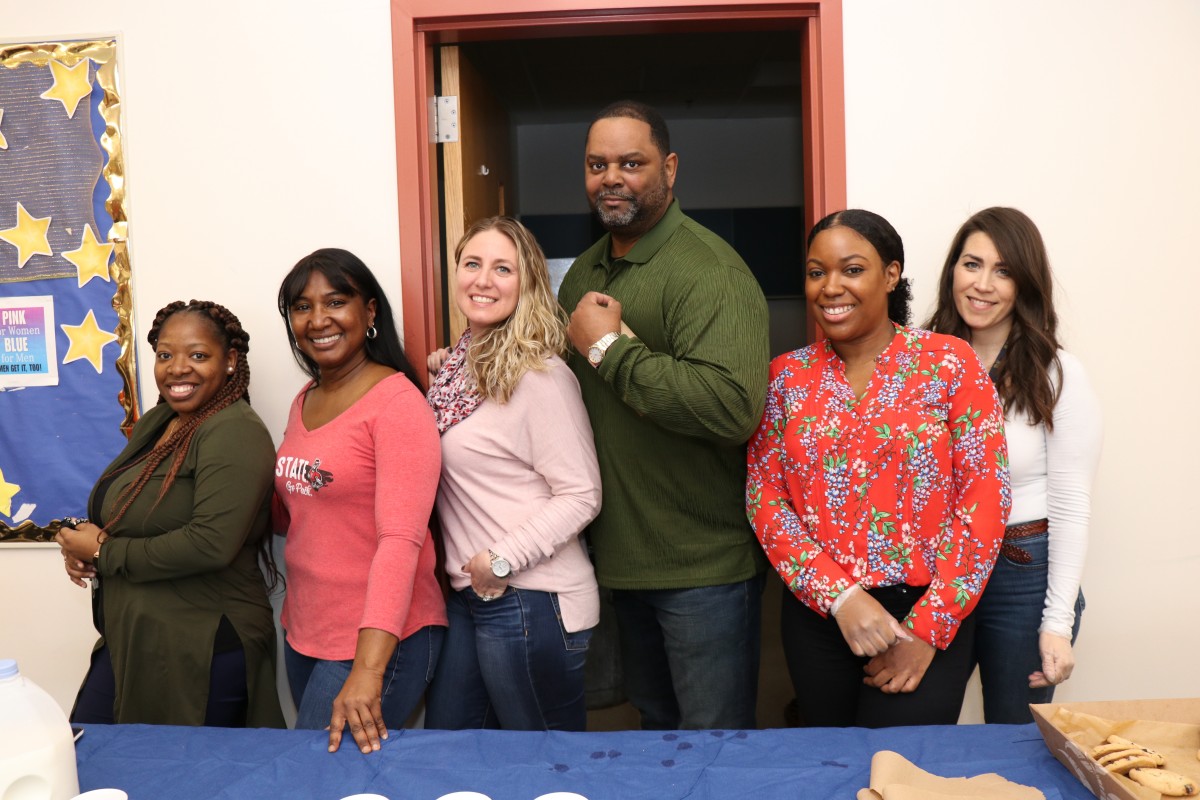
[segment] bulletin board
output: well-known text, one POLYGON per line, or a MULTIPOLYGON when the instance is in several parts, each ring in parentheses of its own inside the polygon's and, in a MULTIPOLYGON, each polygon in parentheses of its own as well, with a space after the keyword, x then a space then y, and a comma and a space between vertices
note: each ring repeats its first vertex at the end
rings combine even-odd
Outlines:
POLYGON ((50 541, 66 516, 86 517, 89 488, 123 447, 138 412, 119 86, 116 39, 0 44, 0 543, 50 541))

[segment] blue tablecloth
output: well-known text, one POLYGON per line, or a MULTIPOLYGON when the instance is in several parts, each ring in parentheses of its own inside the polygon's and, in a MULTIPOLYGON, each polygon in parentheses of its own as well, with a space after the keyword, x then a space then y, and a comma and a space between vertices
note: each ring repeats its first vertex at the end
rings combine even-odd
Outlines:
POLYGON ((359 792, 374 792, 395 800, 434 800, 454 791, 475 791, 494 800, 532 800, 551 792, 575 792, 591 800, 754 798, 851 798, 868 782, 871 756, 880 749, 895 750, 929 772, 949 777, 995 772, 1017 782, 1040 788, 1049 800, 1092 797, 1049 753, 1035 725, 1018 726, 982 725, 883 729, 812 729, 745 731, 564 733, 393 731, 380 752, 365 756, 346 743, 337 754, 326 753, 327 734, 313 731, 236 730, 150 726, 90 726, 77 745, 81 790, 105 787, 123 788, 133 800, 264 798, 308 798, 334 800, 359 792))

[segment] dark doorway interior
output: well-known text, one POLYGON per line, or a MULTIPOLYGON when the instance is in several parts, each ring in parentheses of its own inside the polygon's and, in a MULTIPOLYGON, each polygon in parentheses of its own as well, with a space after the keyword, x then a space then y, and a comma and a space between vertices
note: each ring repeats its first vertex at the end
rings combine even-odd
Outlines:
POLYGON ((773 355, 806 344, 803 293, 804 182, 801 131, 801 37, 798 29, 474 42, 458 45, 508 111, 516 176, 511 209, 536 235, 550 259, 570 260, 603 234, 586 207, 582 187, 582 150, 588 122, 601 107, 617 99, 637 99, 659 108, 671 128, 673 149, 680 153, 680 180, 676 187, 683 211, 733 244, 755 273, 771 305, 773 355))
MULTIPOLYGON (((797 30, 751 31, 469 42, 457 45, 508 113, 515 179, 507 212, 516 215, 535 233, 547 255, 560 270, 603 234, 587 208, 582 183, 584 141, 590 117, 611 101, 628 98, 646 102, 661 110, 672 131, 672 148, 680 154, 680 178, 676 187, 683 211, 733 244, 757 276, 770 305, 773 356, 806 344, 803 289, 804 183, 801 132, 801 33, 797 30)), ((763 602, 763 660, 759 696, 759 725, 776 728, 786 724, 785 707, 793 695, 779 644, 778 614, 782 582, 769 579, 763 602)), ((636 728, 636 714, 626 705, 590 714, 590 729, 636 728)), ((472 172, 485 165, 464 164, 472 172)))

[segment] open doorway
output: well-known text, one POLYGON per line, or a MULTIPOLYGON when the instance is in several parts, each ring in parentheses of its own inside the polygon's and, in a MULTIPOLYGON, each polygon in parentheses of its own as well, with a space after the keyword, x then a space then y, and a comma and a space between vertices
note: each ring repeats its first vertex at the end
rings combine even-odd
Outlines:
MULTIPOLYGON (((773 356, 806 343, 801 262, 805 224, 803 122, 801 98, 801 36, 798 30, 738 31, 482 41, 444 46, 433 60, 439 67, 439 95, 449 86, 460 92, 457 148, 443 148, 439 160, 443 252, 441 285, 447 285, 446 268, 459 232, 475 218, 502 211, 520 218, 537 236, 558 279, 577 254, 604 234, 585 203, 582 181, 582 152, 589 120, 602 107, 617 99, 635 99, 654 105, 667 119, 681 166, 675 189, 683 211, 730 243, 748 263, 767 296, 771 314, 773 356), (482 136, 488 141, 463 141, 482 136)), ((439 300, 442 321, 439 343, 454 342, 460 329, 444 295, 439 300)))
MULTIPOLYGON (((555 287, 573 260, 604 233, 588 207, 583 189, 583 148, 591 116, 613 100, 634 99, 652 104, 666 117, 680 165, 675 190, 683 211, 730 243, 750 266, 769 301, 772 356, 807 343, 802 271, 805 225, 804 129, 801 96, 801 33, 794 29, 472 41, 435 48, 438 96, 456 93, 456 141, 439 147, 438 167, 442 254, 440 286, 450 286, 454 247, 463 230, 476 219, 496 213, 515 215, 534 232, 550 261, 555 287)), ((764 728, 786 725, 785 709, 793 695, 777 633, 781 583, 769 580, 765 603, 758 718, 764 728)), ((600 630, 589 654, 589 699, 604 706, 622 695, 604 682, 618 663, 613 632, 600 630)), ((589 714, 590 730, 638 727, 637 713, 627 704, 617 703, 589 714)), ((442 321, 439 345, 453 344, 464 325, 445 291, 438 300, 442 321)))
MULTIPOLYGON (((398 227, 400 241, 404 340, 408 352, 427 353, 445 340, 441 271, 444 244, 438 146, 431 135, 436 51, 443 44, 475 45, 506 40, 567 39, 566 54, 553 64, 564 73, 579 61, 616 69, 616 62, 570 45, 586 37, 666 36, 681 33, 721 33, 709 44, 715 55, 725 47, 723 37, 738 32, 777 32, 793 37, 793 52, 799 57, 801 132, 795 143, 802 151, 802 172, 803 220, 796 228, 799 234, 829 212, 846 206, 844 103, 842 51, 842 0, 724 0, 716 5, 697 5, 694 0, 658 0, 649 6, 642 0, 557 0, 552 11, 540 0, 458 0, 450 10, 444 0, 391 0, 397 149, 398 227)), ((768 581, 768 595, 764 600, 764 681, 760 689, 760 725, 770 728, 783 723, 779 698, 792 695, 781 659, 768 652, 778 646, 777 615, 781 581, 768 581)), ((566 172, 572 205, 584 202, 578 164, 584 134, 581 127, 569 152, 566 172)), ((582 124, 612 96, 581 102, 576 122, 582 124)), ((686 213, 697 207, 687 181, 679 187, 686 213)), ((684 169, 700 175, 707 158, 688 157, 694 164, 684 169)), ((666 98, 679 103, 684 95, 667 85, 666 98)), ((521 190, 516 178, 509 178, 508 197, 521 190)), ((736 149, 716 154, 718 160, 737 159, 736 149)), ((670 103, 642 96, 670 113, 670 103)), ((572 96, 581 97, 585 88, 576 79, 572 96)), ((519 214, 523 211, 514 204, 504 210, 519 214)), ((752 140, 743 147, 762 147, 752 140)), ((811 321, 805 326, 810 336, 813 330, 811 321)))

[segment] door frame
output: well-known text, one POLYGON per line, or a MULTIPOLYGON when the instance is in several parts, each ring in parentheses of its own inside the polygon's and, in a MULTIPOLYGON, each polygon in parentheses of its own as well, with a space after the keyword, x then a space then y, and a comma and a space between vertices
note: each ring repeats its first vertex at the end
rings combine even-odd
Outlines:
POLYGON ((404 345, 410 361, 424 375, 425 355, 438 345, 441 254, 436 145, 429 133, 435 46, 448 43, 522 38, 649 34, 760 29, 764 23, 796 29, 801 43, 801 82, 805 215, 806 230, 826 214, 846 206, 846 170, 842 25, 842 0, 764 0, 705 3, 694 0, 630 0, 606 0, 605 6, 586 0, 391 0, 396 157, 404 345))

